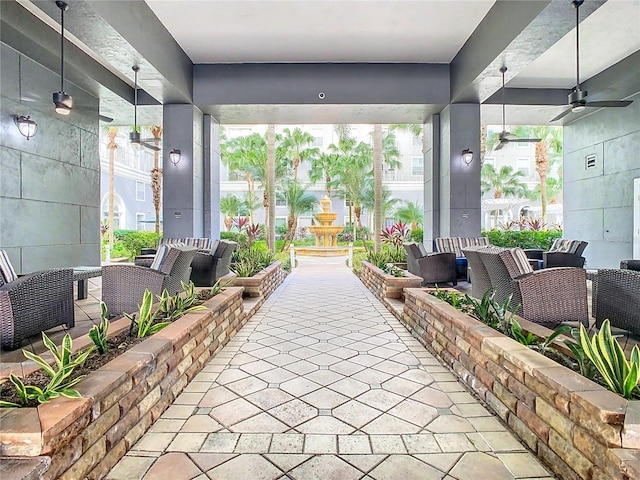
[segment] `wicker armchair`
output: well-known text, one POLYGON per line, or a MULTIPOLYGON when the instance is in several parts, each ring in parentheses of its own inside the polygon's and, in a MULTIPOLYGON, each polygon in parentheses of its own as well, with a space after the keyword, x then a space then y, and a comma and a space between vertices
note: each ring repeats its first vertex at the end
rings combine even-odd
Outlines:
POLYGON ((625 269, 599 269, 596 276, 597 288, 594 288, 593 301, 593 309, 597 327, 601 326, 602 322, 606 319, 610 320, 611 325, 640 335, 640 271, 625 269))
POLYGON ((481 299, 487 291, 492 288, 491 281, 488 272, 481 259, 478 251, 483 250, 488 247, 480 246, 476 246, 474 247, 467 247, 462 249, 468 262, 472 291, 472 296, 476 298, 481 299))
POLYGON ((486 268, 495 292, 495 300, 503 302, 512 294, 511 306, 515 309, 519 304, 518 314, 524 318, 553 329, 561 323, 582 323, 587 327, 589 321, 587 300, 586 271, 581 268, 568 267, 552 268, 533 271, 522 248, 496 250, 488 249, 478 250, 478 254, 486 268))
POLYGON ((229 273, 229 266, 232 254, 237 246, 236 242, 221 240, 215 240, 210 252, 206 253, 198 250, 191 264, 192 271, 191 274, 191 281, 197 286, 213 286, 218 279, 229 273))
POLYGON ((541 249, 528 249, 524 250, 528 258, 543 261, 543 268, 564 267, 574 267, 583 268, 585 259, 582 254, 589 242, 584 241, 574 240, 556 239, 549 250, 545 252, 541 249))
POLYGON ((636 271, 640 271, 640 260, 637 260, 629 259, 627 260, 621 260, 620 263, 620 269, 626 269, 636 271))
POLYGON ((407 264, 409 272, 423 278, 423 285, 432 284, 438 284, 450 282, 455 286, 457 283, 456 258, 455 253, 427 253, 424 247, 421 243, 416 243, 412 242, 403 244, 407 254, 407 264))
POLYGON ((2 349, 13 350, 21 347, 23 339, 60 325, 65 325, 69 328, 75 327, 73 292, 73 269, 69 268, 48 270, 32 273, 22 276, 10 282, 5 283, 2 275, 0 275, 0 345, 2 349))
POLYGON ((102 299, 107 306, 109 313, 113 315, 120 315, 125 312, 130 313, 136 311, 146 289, 159 296, 165 288, 173 295, 182 291, 181 282, 188 283, 191 272, 190 265, 197 251, 194 247, 182 246, 171 246, 164 249, 159 249, 158 255, 163 255, 162 259, 156 258, 159 268, 147 267, 132 265, 108 265, 103 267, 102 278, 102 299))

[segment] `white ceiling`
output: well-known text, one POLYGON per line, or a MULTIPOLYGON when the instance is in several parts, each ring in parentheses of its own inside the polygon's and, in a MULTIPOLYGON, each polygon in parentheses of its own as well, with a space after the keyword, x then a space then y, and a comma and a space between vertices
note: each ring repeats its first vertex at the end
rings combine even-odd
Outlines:
POLYGON ((363 0, 221 0, 199 1, 145 0, 150 7, 194 63, 309 62, 408 62, 449 63, 496 0, 363 0))
MULTIPOLYGON (((194 63, 261 62, 410 62, 449 63, 454 57, 492 6, 496 0, 187 0, 145 0, 150 7, 194 63)), ((634 52, 640 49, 640 0, 609 0, 581 23, 581 82, 587 79, 634 52)), ((575 29, 508 82, 508 87, 553 88, 570 88, 575 85, 575 29)), ((569 0, 562 0, 571 8, 569 0)))

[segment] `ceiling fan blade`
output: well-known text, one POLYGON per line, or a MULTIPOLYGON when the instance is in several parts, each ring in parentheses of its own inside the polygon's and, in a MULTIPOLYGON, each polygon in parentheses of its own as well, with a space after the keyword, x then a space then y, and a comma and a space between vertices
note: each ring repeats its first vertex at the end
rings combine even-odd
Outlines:
POLYGON ((114 119, 110 117, 103 115, 99 115, 99 120, 104 122, 109 123, 113 122, 114 119))
POLYGON ((510 142, 523 143, 536 143, 541 141, 543 139, 537 138, 523 139, 515 138, 517 139, 513 139, 509 140, 510 142))
POLYGON ((618 101, 613 100, 609 101, 601 101, 587 102, 586 105, 588 107, 625 107, 631 104, 633 102, 631 101, 618 101))
POLYGON ((495 151, 500 150, 502 149, 506 142, 502 141, 502 138, 494 148, 493 150, 495 151))
POLYGON ((144 142, 146 142, 154 144, 157 142, 161 142, 161 139, 151 138, 143 138, 139 141, 144 142))
POLYGON ((144 147, 154 151, 158 151, 162 150, 160 148, 155 146, 148 143, 144 143, 144 141, 142 144, 144 147))
POLYGON ((558 115, 549 122, 553 122, 559 120, 569 114, 572 110, 573 109, 569 108, 558 115))

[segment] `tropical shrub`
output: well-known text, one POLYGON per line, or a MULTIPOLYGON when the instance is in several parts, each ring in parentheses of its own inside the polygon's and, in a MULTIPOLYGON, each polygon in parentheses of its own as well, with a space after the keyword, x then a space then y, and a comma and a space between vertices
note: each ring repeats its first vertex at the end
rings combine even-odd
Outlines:
POLYGON ((412 229, 410 235, 410 241, 421 243, 423 242, 423 238, 424 234, 423 229, 417 228, 419 229, 412 229))
POLYGON ((70 335, 66 334, 62 341, 60 349, 42 332, 43 342, 53 356, 55 364, 51 365, 40 356, 26 350, 22 351, 26 358, 33 361, 42 368, 43 372, 51 379, 44 389, 31 385, 25 385, 20 378, 11 373, 10 380, 14 386, 22 403, 17 404, 0 400, 0 407, 16 407, 25 406, 34 401, 44 403, 58 397, 77 398, 81 397, 80 393, 73 388, 84 376, 78 376, 72 380, 68 380, 75 369, 83 365, 87 358, 93 352, 93 347, 80 352, 74 357, 72 353, 72 340, 70 335))
POLYGON ((247 247, 249 241, 247 235, 243 233, 236 232, 227 232, 220 232, 220 238, 224 240, 235 241, 238 245, 236 250, 241 249, 247 247))
POLYGON ((548 250, 556 238, 562 238, 563 231, 559 230, 544 230, 540 231, 526 230, 500 230, 495 229, 488 231, 483 231, 482 235, 488 237, 490 245, 504 247, 518 247, 526 249, 539 249, 548 250))
POLYGON ((161 236, 154 232, 148 231, 120 230, 116 230, 114 233, 114 237, 124 248, 129 253, 128 257, 131 261, 135 256, 140 255, 141 248, 155 248, 161 236))
POLYGON ((98 351, 98 353, 102 355, 106 353, 108 349, 107 341, 108 331, 110 324, 108 317, 108 312, 106 304, 102 301, 100 302, 101 314, 101 320, 99 324, 92 327, 88 333, 89 338, 91 339, 98 351))

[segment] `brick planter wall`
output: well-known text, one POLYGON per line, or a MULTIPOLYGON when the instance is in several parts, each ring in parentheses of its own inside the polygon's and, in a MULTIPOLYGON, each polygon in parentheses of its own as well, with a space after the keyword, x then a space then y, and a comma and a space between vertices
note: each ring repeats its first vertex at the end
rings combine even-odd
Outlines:
MULTIPOLYGON (((208 310, 188 314, 86 377, 77 387, 83 397, 79 399, 60 398, 35 408, 5 409, 1 410, 0 456, 47 456, 50 466, 42 478, 72 480, 102 478, 133 445, 172 402, 212 356, 222 348, 249 319, 243 308, 242 289, 231 287, 204 303, 208 310)), ((122 319, 112 323, 113 331, 128 328, 128 320, 122 319)), ((87 341, 86 336, 73 343, 78 347, 87 341)))
POLYGON ((406 289, 403 315, 401 320, 417 339, 434 351, 455 371, 459 378, 477 393, 547 465, 562 478, 567 480, 640 479, 640 440, 640 402, 626 400, 591 381, 505 336, 420 289, 406 289))
POLYGON ((253 297, 262 297, 262 301, 266 300, 284 280, 286 276, 286 272, 282 268, 282 262, 277 261, 267 267, 263 270, 252 277, 234 277, 233 282, 233 286, 240 286, 244 287, 246 296, 253 297))
POLYGON ((376 266, 366 261, 363 261, 360 279, 369 290, 380 300, 384 303, 384 299, 388 298, 404 300, 403 290, 406 288, 419 288, 422 283, 422 278, 405 271, 405 277, 397 277, 387 274, 382 270, 376 266))

